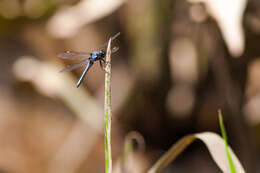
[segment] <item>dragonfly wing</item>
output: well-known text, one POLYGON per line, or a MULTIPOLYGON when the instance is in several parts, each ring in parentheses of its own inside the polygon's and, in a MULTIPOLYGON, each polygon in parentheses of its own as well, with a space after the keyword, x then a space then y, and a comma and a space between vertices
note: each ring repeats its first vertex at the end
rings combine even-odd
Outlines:
POLYGON ((56 56, 62 59, 73 59, 85 57, 90 55, 92 53, 86 52, 79 52, 71 51, 68 51, 61 53, 56 56))
MULTIPOLYGON (((120 35, 120 32, 119 32, 116 34, 112 37, 111 36, 111 41, 112 41, 120 35)), ((105 47, 106 45, 107 47, 108 42, 107 40, 107 42, 100 46, 99 49, 101 49, 105 47)))
POLYGON ((84 59, 86 60, 83 60, 77 63, 66 67, 59 72, 65 72, 70 71, 83 66, 87 64, 89 61, 89 59, 84 59))
POLYGON ((113 53, 117 52, 119 49, 119 47, 112 47, 114 48, 110 51, 113 53))

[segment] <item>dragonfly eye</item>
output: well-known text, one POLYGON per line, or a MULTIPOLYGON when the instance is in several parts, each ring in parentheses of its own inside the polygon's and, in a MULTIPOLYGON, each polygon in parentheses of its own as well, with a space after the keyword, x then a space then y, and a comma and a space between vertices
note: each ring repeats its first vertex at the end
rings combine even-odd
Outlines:
POLYGON ((103 57, 105 55, 105 51, 104 50, 100 50, 99 54, 100 53, 103 57))

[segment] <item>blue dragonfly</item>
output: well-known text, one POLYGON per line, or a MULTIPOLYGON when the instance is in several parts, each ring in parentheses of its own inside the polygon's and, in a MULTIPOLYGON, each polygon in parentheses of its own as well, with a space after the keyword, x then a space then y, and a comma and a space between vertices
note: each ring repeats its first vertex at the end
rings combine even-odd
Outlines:
MULTIPOLYGON (((89 57, 86 59, 84 59, 75 64, 68 66, 61 70, 60 72, 65 72, 70 71, 83 66, 86 65, 86 66, 77 83, 77 88, 80 86, 89 69, 91 68, 95 61, 99 61, 100 66, 103 71, 104 69, 104 68, 106 52, 104 49, 107 45, 109 43, 107 42, 103 44, 95 51, 93 52, 83 52, 67 51, 59 54, 56 56, 62 59, 76 59, 85 57, 89 57)), ((111 39, 111 41, 112 41, 120 35, 120 32, 116 33, 111 39)), ((114 53, 119 49, 118 47, 114 47, 111 51, 113 53, 114 53)))

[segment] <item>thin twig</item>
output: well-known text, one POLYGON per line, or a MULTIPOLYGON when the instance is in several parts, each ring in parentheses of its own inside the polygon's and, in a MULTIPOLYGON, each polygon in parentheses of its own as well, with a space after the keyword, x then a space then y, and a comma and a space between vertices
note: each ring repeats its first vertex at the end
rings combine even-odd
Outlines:
POLYGON ((105 172, 108 173, 112 173, 112 160, 111 141, 111 121, 112 117, 111 104, 111 38, 110 38, 108 43, 107 50, 106 59, 105 78, 105 99, 104 110, 105 128, 105 172))

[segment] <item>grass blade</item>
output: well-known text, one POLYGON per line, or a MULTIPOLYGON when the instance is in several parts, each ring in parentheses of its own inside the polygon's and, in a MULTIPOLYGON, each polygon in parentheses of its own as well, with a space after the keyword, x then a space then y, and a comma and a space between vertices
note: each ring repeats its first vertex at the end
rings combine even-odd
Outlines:
POLYGON ((177 158, 178 155, 188 146, 196 139, 194 135, 189 135, 187 136, 186 136, 181 139, 175 144, 159 159, 152 167, 148 172, 149 173, 157 173, 161 172, 163 168, 164 168, 177 158))
POLYGON ((110 37, 107 48, 106 60, 107 64, 105 70, 105 97, 104 112, 105 130, 105 172, 108 173, 112 173, 112 160, 111 141, 111 121, 112 117, 111 98, 111 39, 110 37))
POLYGON ((235 167, 232 159, 229 152, 228 146, 227 137, 223 121, 221 110, 218 110, 219 122, 221 130, 222 136, 222 137, 224 140, 225 145, 226 153, 228 160, 230 168, 231 173, 236 173, 235 167))

